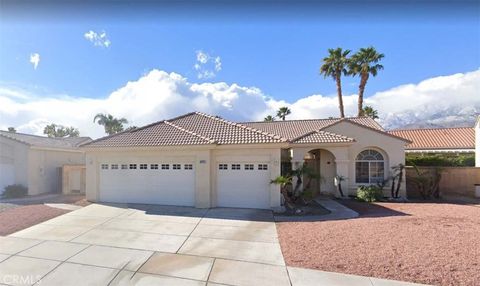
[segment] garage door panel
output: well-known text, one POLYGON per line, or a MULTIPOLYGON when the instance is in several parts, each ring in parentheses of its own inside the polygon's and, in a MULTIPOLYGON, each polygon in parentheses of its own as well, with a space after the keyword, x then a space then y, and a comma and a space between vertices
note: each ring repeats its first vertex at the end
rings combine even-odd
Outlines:
POLYGON ((252 162, 240 164, 240 170, 232 169, 232 163, 226 163, 222 162, 217 165, 217 206, 222 207, 257 208, 266 209, 270 208, 270 172, 268 166, 267 170, 259 170, 258 165, 267 166, 269 165, 263 162, 252 162), (253 164, 253 170, 246 170, 244 165, 250 165, 253 164), (220 169, 220 164, 227 165, 227 169, 220 169))
MULTIPOLYGON (((127 203, 135 203, 158 204, 170 205, 193 206, 195 201, 195 197, 194 193, 195 187, 195 174, 193 169, 189 170, 185 170, 185 164, 181 164, 181 170, 172 170, 172 163, 168 163, 170 169, 161 169, 161 165, 156 169, 152 169, 151 164, 148 164, 147 169, 140 169, 140 165, 137 163, 137 169, 120 169, 115 170, 109 169, 100 169, 100 201, 108 202, 127 203)), ((187 163, 193 165, 194 163, 187 163)))

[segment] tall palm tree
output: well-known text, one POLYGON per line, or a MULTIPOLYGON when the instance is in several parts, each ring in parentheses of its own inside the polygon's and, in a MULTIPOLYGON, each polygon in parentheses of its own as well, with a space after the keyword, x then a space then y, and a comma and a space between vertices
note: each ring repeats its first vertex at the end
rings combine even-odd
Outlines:
POLYGON ((342 74, 347 75, 348 73, 347 68, 349 60, 347 57, 351 50, 344 50, 341 48, 337 48, 335 49, 328 49, 329 56, 324 58, 322 66, 320 68, 320 74, 324 75, 324 77, 331 77, 335 80, 337 87, 337 92, 339 104, 340 113, 340 117, 343 118, 345 117, 343 102, 342 94, 341 79, 342 74))
POLYGON ((291 114, 291 110, 287 107, 280 107, 277 112, 277 117, 283 120, 285 120, 286 116, 290 114, 291 114))
POLYGON ((100 125, 104 126, 105 132, 109 135, 111 135, 120 132, 124 130, 124 128, 123 124, 127 124, 128 123, 127 119, 123 118, 119 118, 119 119, 114 117, 110 114, 102 114, 100 113, 95 116, 93 121, 94 123, 96 122, 100 125))
POLYGON ((354 76, 360 75, 360 80, 358 96, 358 116, 364 116, 363 104, 363 100, 365 88, 370 75, 375 76, 377 75, 378 71, 384 69, 383 65, 379 64, 379 61, 384 58, 384 54, 378 53, 374 47, 371 46, 366 48, 362 48, 356 53, 351 57, 349 65, 349 73, 354 76))
POLYGON ((266 122, 271 122, 275 121, 275 118, 271 115, 269 115, 265 117, 264 120, 266 122))

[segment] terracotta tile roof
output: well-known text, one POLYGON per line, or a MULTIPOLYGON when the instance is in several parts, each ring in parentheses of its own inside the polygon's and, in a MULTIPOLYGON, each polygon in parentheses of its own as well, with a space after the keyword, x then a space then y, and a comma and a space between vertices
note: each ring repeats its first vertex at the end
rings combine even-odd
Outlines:
POLYGON ((287 140, 277 135, 262 131, 237 123, 225 120, 221 118, 208 115, 203 113, 195 112, 168 121, 171 123, 196 133, 214 139, 219 144, 245 144, 268 143, 273 143, 284 142, 287 140))
POLYGON ((87 137, 75 137, 57 138, 53 138, 28 134, 18 133, 16 132, 0 131, 0 136, 1 136, 23 143, 31 146, 47 148, 70 149, 77 149, 79 145, 91 141, 91 138, 87 137))
POLYGON ((348 143, 356 141, 352 138, 351 138, 341 135, 336 134, 331 132, 323 131, 313 131, 294 139, 290 142, 295 143, 348 143))
POLYGON ((114 135, 101 138, 84 145, 88 147, 122 147, 145 146, 164 146, 187 145, 224 144, 246 144, 269 143, 285 142, 286 140, 276 135, 271 134, 248 127, 216 117, 197 112, 193 112, 169 120, 157 122, 146 126, 129 131, 125 131, 114 135))
POLYGON ((167 122, 162 121, 129 131, 126 131, 109 136, 98 139, 84 145, 82 146, 95 147, 122 147, 145 146, 161 146, 196 145, 212 144, 212 140, 183 129, 167 122))
MULTIPOLYGON (((299 120, 291 120, 267 122, 244 122, 241 124, 254 128, 268 132, 273 134, 277 134, 289 140, 292 140, 309 132, 319 130, 343 120, 339 118, 334 118, 332 119, 321 119, 299 120)), ((353 117, 342 119, 347 120, 381 131, 385 130, 374 120, 368 117, 353 117)))
POLYGON ((416 129, 396 130, 388 131, 390 134, 407 139, 413 143, 406 146, 406 150, 414 150, 457 149, 475 149, 475 133, 474 128, 466 127, 461 127, 459 128, 447 128, 425 129, 416 129))

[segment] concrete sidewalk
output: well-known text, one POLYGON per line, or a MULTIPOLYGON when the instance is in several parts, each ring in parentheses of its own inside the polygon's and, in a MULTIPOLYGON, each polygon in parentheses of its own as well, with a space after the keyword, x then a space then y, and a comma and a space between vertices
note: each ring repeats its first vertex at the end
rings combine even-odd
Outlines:
POLYGON ((180 207, 137 205, 133 206, 93 204, 5 237, 0 237, 0 284, 13 285, 96 285, 268 285, 302 286, 313 285, 410 285, 414 284, 290 267, 286 267, 278 240, 272 212, 247 209, 199 209, 180 207))

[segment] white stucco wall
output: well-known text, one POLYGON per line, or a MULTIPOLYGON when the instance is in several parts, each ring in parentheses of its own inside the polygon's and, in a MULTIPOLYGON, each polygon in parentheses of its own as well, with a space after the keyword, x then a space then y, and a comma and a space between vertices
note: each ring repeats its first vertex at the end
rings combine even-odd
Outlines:
POLYGON ((69 151, 41 149, 32 148, 29 149, 28 156, 28 181, 29 195, 34 195, 51 192, 61 192, 61 172, 60 167, 66 164, 77 165, 81 165, 85 164, 85 154, 81 151, 69 151))
MULTIPOLYGON (((100 171, 99 166, 102 162, 115 163, 121 164, 127 162, 134 162, 157 163, 156 158, 170 159, 177 161, 182 157, 186 160, 195 162, 195 207, 201 208, 216 207, 216 184, 217 162, 222 161, 226 159, 230 161, 246 162, 253 159, 257 160, 260 158, 270 163, 270 170, 272 179, 280 175, 280 148, 263 148, 266 146, 212 146, 196 147, 182 146, 184 147, 166 148, 141 148, 117 150, 113 149, 105 149, 101 150, 97 149, 86 149, 86 196, 88 201, 99 201, 99 177, 100 171)), ((270 190, 270 201, 271 207, 276 207, 280 206, 280 198, 279 187, 275 185, 271 185, 270 190)))
MULTIPOLYGON (((2 181, 5 181, 5 184, 10 184, 10 179, 13 179, 13 184, 20 184, 28 187, 28 154, 29 146, 20 142, 13 140, 0 136, 0 162, 5 170, 2 170, 3 174, 2 174, 2 181), (5 169, 11 169, 10 165, 13 166, 13 174, 5 174, 11 171, 5 169), (10 178, 11 175, 14 178, 10 178)), ((0 186, 0 193, 2 193, 5 186, 0 186)))

